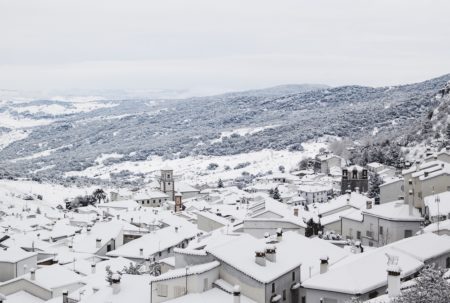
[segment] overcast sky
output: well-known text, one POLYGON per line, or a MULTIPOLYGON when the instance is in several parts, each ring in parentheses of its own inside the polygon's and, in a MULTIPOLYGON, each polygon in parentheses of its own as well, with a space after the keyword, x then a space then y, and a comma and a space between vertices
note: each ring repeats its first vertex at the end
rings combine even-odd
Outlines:
POLYGON ((450 72, 450 1, 382 0, 285 0, 281 1, 251 0, 162 0, 158 1, 142 0, 103 1, 91 0, 0 0, 0 88, 23 90, 124 89, 126 90, 185 89, 215 92, 224 90, 258 88, 289 83, 320 83, 332 85, 357 84, 380 86, 420 81, 450 72))

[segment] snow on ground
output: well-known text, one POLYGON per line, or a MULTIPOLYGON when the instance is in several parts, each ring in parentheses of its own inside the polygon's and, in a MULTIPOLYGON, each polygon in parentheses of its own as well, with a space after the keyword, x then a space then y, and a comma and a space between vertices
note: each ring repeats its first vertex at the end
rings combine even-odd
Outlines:
POLYGON ((121 154, 115 153, 112 153, 108 154, 102 154, 98 157, 96 158, 94 162, 98 164, 103 164, 104 161, 111 158, 118 159, 122 158, 124 156, 121 154))
POLYGON ((69 199, 81 195, 91 194, 96 189, 93 187, 87 187, 83 188, 75 187, 65 187, 61 185, 46 183, 40 183, 32 181, 17 180, 19 181, 11 180, 0 180, 0 202, 18 205, 26 205, 24 204, 32 205, 53 207, 63 203, 65 199, 69 199), (34 198, 34 200, 27 200, 22 199, 28 196, 34 198), (43 199, 38 201, 37 195, 42 195, 43 199))
POLYGON ((9 145, 16 141, 18 141, 24 139, 29 135, 30 131, 28 130, 13 130, 8 132, 2 133, 0 133, 0 150, 5 148, 9 145))
POLYGON ((0 127, 4 127, 12 129, 16 129, 33 127, 38 126, 51 124, 54 120, 46 119, 32 119, 24 117, 18 117, 12 116, 9 112, 5 111, 0 113, 0 127))
POLYGON ((88 112, 102 108, 109 108, 117 105, 113 103, 89 102, 75 102, 71 103, 71 107, 66 107, 62 105, 58 104, 42 105, 32 105, 23 107, 15 108, 13 109, 20 113, 26 113, 35 114, 40 113, 54 115, 60 115, 77 113, 84 112, 88 112))
POLYGON ((170 167, 174 170, 176 175, 181 177, 177 180, 184 180, 193 185, 197 184, 212 183, 216 183, 218 179, 228 180, 240 177, 244 171, 253 174, 264 173, 270 170, 278 173, 280 165, 284 166, 287 171, 295 169, 297 164, 305 157, 313 157, 319 152, 320 148, 325 148, 328 143, 322 139, 314 142, 303 143, 304 151, 291 152, 286 150, 277 151, 269 150, 265 150, 243 154, 224 156, 199 156, 168 160, 164 160, 160 157, 153 157, 145 161, 133 162, 128 161, 107 166, 102 163, 88 168, 82 172, 75 171, 66 173, 66 176, 85 176, 95 178, 106 179, 110 179, 110 173, 117 173, 126 170, 136 173, 142 173, 152 175, 157 175, 162 167, 170 167), (248 161, 250 164, 244 168, 234 169, 237 165, 248 161), (214 170, 208 170, 207 168, 210 163, 215 163, 219 166, 214 170), (227 171, 226 166, 230 167, 227 171))
POLYGON ((275 128, 279 126, 280 125, 270 125, 272 126, 256 127, 251 128, 253 127, 235 129, 230 131, 225 131, 221 133, 220 138, 211 140, 211 143, 215 143, 222 142, 223 138, 231 136, 233 134, 237 134, 241 136, 249 135, 257 133, 262 131, 266 129, 275 128))
POLYGON ((18 158, 11 160, 11 162, 16 162, 18 161, 29 160, 44 157, 46 157, 59 150, 65 148, 69 147, 68 148, 72 147, 71 143, 70 145, 66 145, 56 148, 43 151, 35 153, 29 156, 18 158))

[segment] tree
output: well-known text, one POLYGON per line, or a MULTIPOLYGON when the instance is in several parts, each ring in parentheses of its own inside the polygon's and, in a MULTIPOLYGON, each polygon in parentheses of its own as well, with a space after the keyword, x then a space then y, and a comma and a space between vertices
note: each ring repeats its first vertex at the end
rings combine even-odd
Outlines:
POLYGON ((131 261, 129 267, 124 266, 123 271, 123 273, 133 275, 140 275, 143 273, 140 270, 141 266, 139 265, 134 265, 131 261))
POLYGON ((433 263, 424 267, 417 278, 415 280, 415 284, 410 289, 403 291, 401 295, 393 300, 391 301, 394 303, 409 303, 413 302, 418 303, 448 303, 450 296, 450 285, 444 277, 446 270, 435 266, 433 263))
POLYGON ((379 200, 380 194, 380 185, 382 184, 382 180, 381 179, 377 173, 370 173, 369 184, 369 188, 368 197, 371 198, 375 199, 377 201, 379 200))
POLYGON ((323 228, 320 223, 316 223, 311 217, 306 223, 307 226, 305 230, 305 235, 306 237, 310 237, 314 235, 318 235, 323 229, 323 228))
POLYGON ((279 200, 280 202, 281 199, 279 191, 277 187, 273 190, 273 193, 272 198, 276 200, 279 200))
POLYGON ((98 203, 101 203, 102 200, 106 200, 106 195, 103 189, 98 188, 98 189, 95 190, 92 195, 95 199, 96 201, 97 199, 98 203))
POLYGON ((219 179, 218 182, 218 188, 223 188, 224 186, 222 179, 219 179))

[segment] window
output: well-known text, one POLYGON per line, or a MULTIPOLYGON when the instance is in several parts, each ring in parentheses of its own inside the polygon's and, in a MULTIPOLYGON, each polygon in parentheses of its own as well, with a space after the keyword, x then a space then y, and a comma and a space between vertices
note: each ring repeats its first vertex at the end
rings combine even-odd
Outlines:
POLYGON ((353 237, 353 229, 351 228, 349 228, 349 238, 352 239, 353 237))
POLYGON ((161 199, 159 199, 159 203, 161 203, 161 199))
POLYGON ((272 293, 276 292, 275 291, 275 283, 272 283, 272 293))
POLYGON ((366 237, 372 238, 372 231, 366 231, 366 237))
POLYGON ((360 240, 361 238, 361 231, 357 231, 356 234, 357 239, 360 240))
POLYGON ((170 174, 167 174, 167 178, 171 179, 170 178, 170 174))
POLYGON ((405 239, 406 238, 412 237, 412 230, 405 230, 404 235, 405 239))
POLYGON ((167 249, 168 253, 170 253, 170 247, 167 249))
POLYGON ((158 296, 163 297, 167 297, 168 295, 168 286, 164 284, 158 284, 157 287, 157 292, 158 296))
POLYGON ((287 300, 286 299, 286 290, 283 290, 283 301, 287 300))
POLYGON ((369 241, 369 247, 373 247, 373 242, 371 241, 369 241))
POLYGON ((172 185, 170 184, 172 183, 168 182, 168 186, 172 185))
POLYGON ((161 257, 162 253, 160 250, 158 253, 159 257, 161 257))
POLYGON ((204 278, 203 283, 203 291, 209 290, 208 289, 208 278, 204 278))
POLYGON ((450 257, 447 257, 446 260, 446 268, 450 268, 450 257))
POLYGON ((382 235, 383 235, 383 226, 380 226, 379 229, 379 234, 382 235))
POLYGON ((301 301, 302 303, 306 303, 306 297, 304 296, 302 296, 301 301))
MULTIPOLYGON (((296 271, 292 272, 292 281, 295 281, 295 272, 296 271)), ((449 257, 448 259, 450 259, 449 257)))

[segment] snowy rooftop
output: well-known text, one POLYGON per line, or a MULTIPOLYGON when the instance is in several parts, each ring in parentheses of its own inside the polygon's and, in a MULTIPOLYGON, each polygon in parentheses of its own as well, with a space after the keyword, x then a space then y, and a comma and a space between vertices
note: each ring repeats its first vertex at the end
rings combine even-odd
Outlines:
POLYGON ((399 200, 401 201, 395 201, 378 205, 373 205, 372 209, 367 209, 363 210, 363 214, 378 217, 389 220, 406 221, 423 221, 424 219, 420 214, 419 210, 412 206, 412 215, 410 215, 409 209, 409 205, 404 202, 405 201, 399 200))
MULTIPOLYGON (((81 283, 82 277, 71 270, 67 269, 60 265, 54 263, 54 265, 43 267, 36 270, 35 275, 35 279, 36 283, 46 288, 51 289, 57 288, 71 284, 77 283, 81 283)), ((30 281, 30 274, 26 274, 25 277, 30 281)))
POLYGON ((175 182, 175 191, 180 192, 178 193, 193 192, 198 192, 200 191, 196 188, 184 182, 175 182))
POLYGON ((383 286, 387 285, 387 260, 386 253, 399 257, 399 265, 402 270, 402 277, 408 276, 418 271, 423 265, 423 263, 411 256, 389 247, 383 247, 361 254, 357 254, 347 258, 333 266, 325 273, 314 276, 303 283, 303 287, 308 288, 352 294, 363 294, 383 286))
POLYGON ((136 200, 145 200, 162 198, 169 198, 169 196, 165 193, 161 191, 157 191, 153 190, 154 191, 147 190, 146 191, 140 192, 133 196, 133 199, 136 200))
POLYGON ((171 226, 160 229, 145 235, 122 246, 114 250, 107 253, 108 256, 119 256, 131 258, 141 258, 141 259, 149 257, 161 251, 165 250, 178 244, 184 240, 195 237, 199 231, 198 230, 195 225, 187 222, 182 226, 180 226, 176 232, 175 226, 171 226), (142 255, 140 253, 140 248, 144 249, 142 255))
POLYGON ((439 236, 433 233, 424 233, 426 234, 419 235, 401 240, 393 243, 388 246, 407 254, 410 255, 423 262, 428 261, 432 259, 441 255, 450 253, 450 237, 446 235, 439 236))
MULTIPOLYGON (((166 301, 168 303, 192 303, 205 302, 224 303, 228 303, 233 302, 233 295, 223 291, 218 288, 213 288, 201 293, 194 293, 179 297, 178 298, 166 301)), ((243 303, 256 303, 256 302, 245 296, 241 294, 240 302, 243 303)))
POLYGON ((211 270, 220 266, 220 262, 216 261, 211 262, 197 265, 193 265, 186 268, 179 268, 171 270, 165 273, 155 277, 151 277, 151 281, 154 282, 162 281, 181 277, 185 277, 187 273, 187 275, 197 275, 211 270))
POLYGON ((320 255, 327 254, 330 256, 331 262, 335 262, 349 254, 347 252, 325 241, 318 239, 310 239, 294 232, 285 232, 281 241, 271 245, 276 247, 276 262, 266 261, 266 266, 262 266, 255 263, 255 251, 266 248, 266 239, 257 239, 247 234, 244 234, 237 238, 220 245, 209 247, 205 249, 219 259, 247 275, 262 283, 267 283, 288 272, 297 268, 302 264, 302 271, 309 271, 309 266, 315 264, 318 271, 320 255), (303 249, 308 246, 308 249, 303 249))
POLYGON ((101 208, 105 208, 122 209, 133 210, 137 210, 140 206, 136 201, 132 200, 121 200, 119 201, 113 201, 111 202, 98 204, 98 207, 101 208))
POLYGON ((1 249, 0 252, 0 262, 11 263, 15 263, 20 261, 37 255, 37 253, 29 252, 17 247, 18 246, 14 246, 5 250, 1 249))
POLYGON ((96 292, 88 296, 83 297, 80 303, 106 303, 104 302, 117 303, 129 302, 138 303, 146 303, 150 302, 150 293, 149 289, 150 277, 149 275, 127 275, 125 274, 121 276, 120 285, 120 292, 114 295, 113 292, 112 287, 108 286, 103 287, 96 292))

